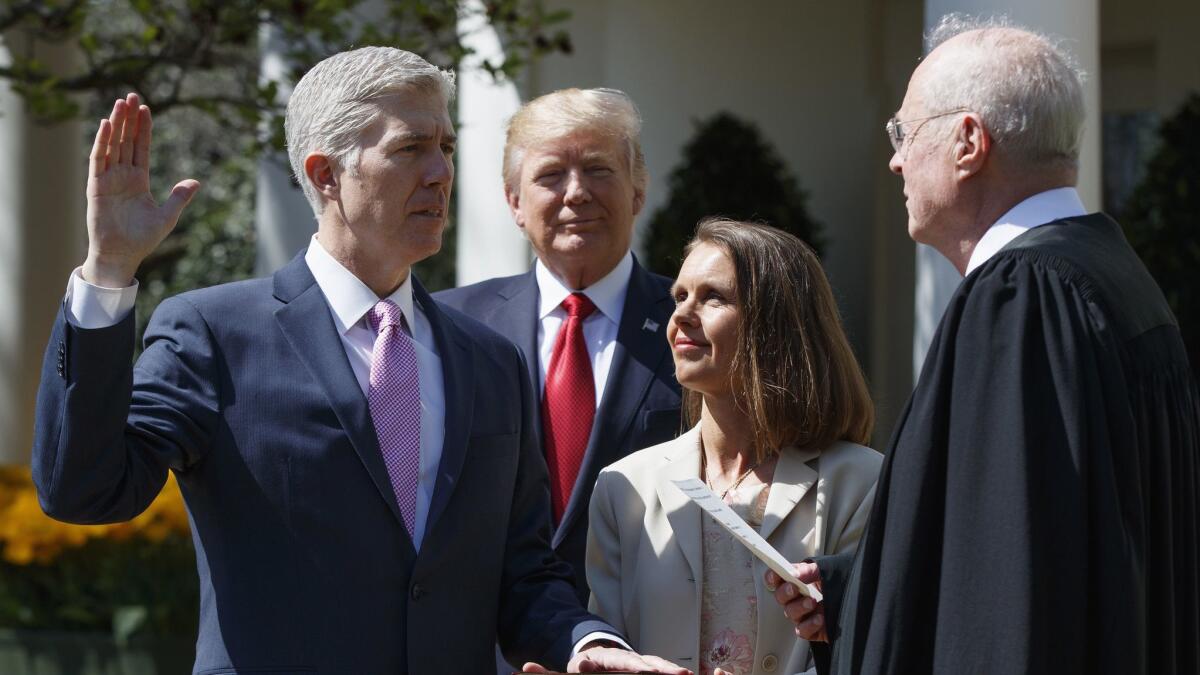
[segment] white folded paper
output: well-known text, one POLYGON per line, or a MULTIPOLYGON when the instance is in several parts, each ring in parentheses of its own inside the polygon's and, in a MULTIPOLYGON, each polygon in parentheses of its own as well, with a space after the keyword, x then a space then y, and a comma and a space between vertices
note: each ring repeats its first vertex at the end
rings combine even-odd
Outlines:
POLYGON ((792 572, 791 563, 785 558, 742 519, 701 481, 696 477, 672 481, 682 492, 710 515, 758 558, 783 579, 797 586, 802 594, 821 602, 822 594, 815 586, 801 582, 792 572))

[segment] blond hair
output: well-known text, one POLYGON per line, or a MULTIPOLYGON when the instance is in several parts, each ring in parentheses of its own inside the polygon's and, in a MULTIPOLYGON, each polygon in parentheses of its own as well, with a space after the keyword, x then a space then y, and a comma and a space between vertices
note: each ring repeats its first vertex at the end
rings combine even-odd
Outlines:
POLYGON ((587 89, 569 88, 543 95, 522 106, 513 116, 508 124, 503 159, 503 176, 505 187, 512 191, 517 190, 520 178, 521 163, 525 152, 552 138, 558 138, 581 132, 597 134, 616 139, 627 147, 627 161, 635 189, 644 194, 647 182, 647 175, 643 153, 640 144, 641 117, 632 100, 624 93, 616 89, 602 88, 587 89))

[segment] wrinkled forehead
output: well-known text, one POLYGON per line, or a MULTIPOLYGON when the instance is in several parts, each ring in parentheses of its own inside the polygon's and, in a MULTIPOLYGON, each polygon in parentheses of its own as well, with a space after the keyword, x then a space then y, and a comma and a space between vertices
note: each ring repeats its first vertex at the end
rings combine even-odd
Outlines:
POLYGON ((618 160, 618 168, 625 171, 629 168, 624 161, 628 152, 628 143, 616 133, 609 133, 590 127, 582 127, 576 130, 554 135, 543 135, 540 139, 532 140, 525 149, 520 164, 524 166, 556 161, 582 161, 603 159, 610 160, 618 160))

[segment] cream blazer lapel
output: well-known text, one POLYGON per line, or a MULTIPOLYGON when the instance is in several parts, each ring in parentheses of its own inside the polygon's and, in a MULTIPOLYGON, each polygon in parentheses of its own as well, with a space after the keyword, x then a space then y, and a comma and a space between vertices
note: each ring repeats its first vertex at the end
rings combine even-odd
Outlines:
MULTIPOLYGON (((700 669, 699 625, 704 583, 722 583, 721 579, 703 579, 702 512, 671 481, 700 476, 700 429, 693 428, 677 439, 634 453, 601 472, 592 503, 592 526, 589 532, 588 571, 593 591, 592 607, 626 634, 637 650, 657 654, 696 671, 700 669)), ((812 555, 853 549, 868 519, 881 455, 862 446, 839 442, 821 452, 782 451, 775 471, 760 532, 785 558, 795 562, 812 555)), ((808 643, 796 639, 793 628, 764 585, 765 565, 755 560, 753 573, 759 613, 754 675, 789 675, 806 670, 810 659, 808 643)))
POLYGON ((761 536, 769 541, 776 530, 810 489, 816 485, 819 475, 817 471, 808 466, 808 462, 820 455, 816 450, 799 451, 789 448, 780 453, 769 492, 764 516, 760 531, 761 536))
MULTIPOLYGON (((671 532, 651 532, 656 547, 671 546, 670 538, 680 548, 691 570, 695 591, 693 607, 671 607, 673 618, 661 614, 656 621, 673 621, 687 630, 669 642, 680 652, 675 658, 689 656, 682 663, 688 666, 699 665, 699 634, 694 621, 678 621, 682 617, 699 618, 704 583, 722 583, 703 579, 702 524, 703 512, 673 484, 674 480, 700 476, 702 447, 698 425, 668 445, 664 457, 665 463, 657 473, 655 489, 671 526, 671 532)), ((807 494, 818 487, 819 473, 808 464, 821 453, 814 451, 799 451, 790 448, 781 453, 773 477, 760 534, 790 559, 797 561, 820 549, 821 509, 816 506, 817 522, 789 523, 788 519, 795 511, 799 517, 814 511, 811 498, 806 508, 797 509, 807 494)), ((755 560, 754 579, 758 606, 766 610, 758 612, 758 641, 756 645, 756 672, 771 672, 762 668, 763 661, 802 669, 808 658, 808 645, 792 638, 792 627, 781 611, 775 611, 773 594, 764 587, 765 564, 755 560)))
POLYGON ((672 481, 700 476, 701 460, 700 430, 698 425, 668 444, 668 449, 664 456, 666 463, 659 472, 656 487, 657 494, 673 531, 652 534, 673 538, 682 551, 691 571, 691 580, 696 580, 698 612, 700 580, 702 571, 701 522, 702 510, 689 499, 672 481))
MULTIPOLYGON (((703 564, 701 544, 702 531, 701 520, 703 513, 672 481, 700 476, 701 466, 701 441, 698 425, 670 443, 668 452, 664 456, 666 463, 659 473, 656 488, 661 503, 673 530, 671 534, 687 560, 694 579, 700 579, 703 564)), ((820 455, 816 450, 799 451, 789 449, 781 453, 772 481, 760 534, 769 541, 776 530, 810 489, 816 485, 819 474, 807 463, 820 455)))

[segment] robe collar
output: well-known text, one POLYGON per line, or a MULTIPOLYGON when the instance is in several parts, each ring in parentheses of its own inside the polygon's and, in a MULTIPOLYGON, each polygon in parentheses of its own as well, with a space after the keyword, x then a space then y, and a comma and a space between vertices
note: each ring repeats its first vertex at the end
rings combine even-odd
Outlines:
POLYGON ((966 268, 967 275, 982 265, 1006 245, 1018 236, 1033 228, 1061 219, 1081 216, 1087 213, 1077 192, 1074 187, 1063 187, 1049 190, 1036 194, 1020 202, 999 218, 985 233, 976 245, 966 268))

